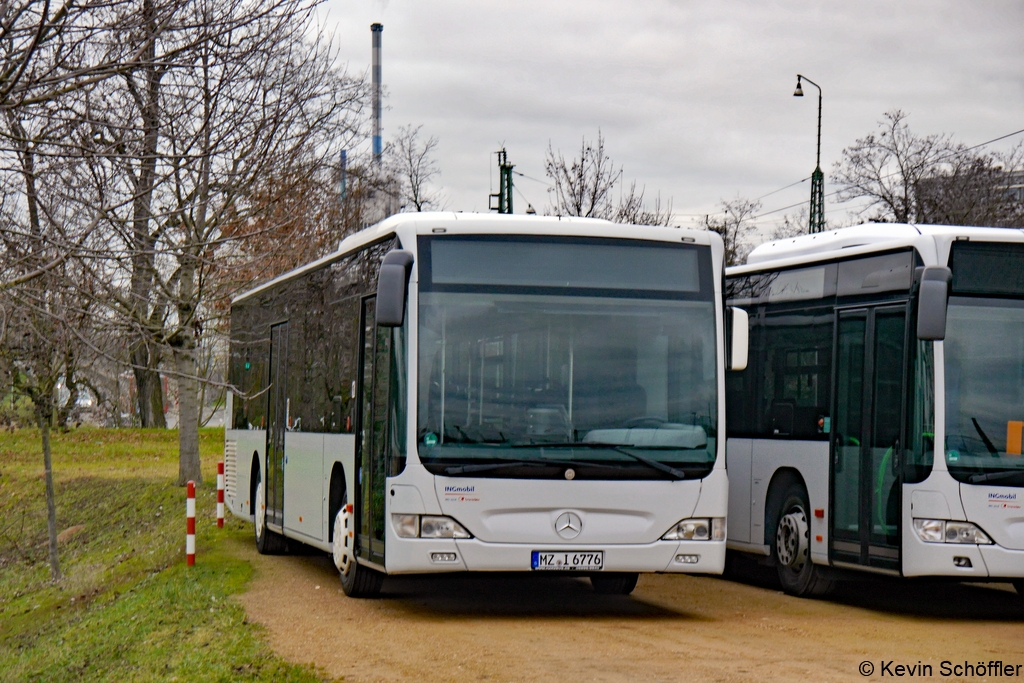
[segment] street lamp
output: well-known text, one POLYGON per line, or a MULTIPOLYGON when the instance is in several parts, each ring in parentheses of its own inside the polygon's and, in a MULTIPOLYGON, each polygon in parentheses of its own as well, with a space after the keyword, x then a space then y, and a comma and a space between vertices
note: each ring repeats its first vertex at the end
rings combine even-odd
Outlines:
POLYGON ((824 212, 823 173, 820 167, 821 127, 822 96, 820 86, 802 75, 798 74, 798 80, 794 93, 794 97, 803 97, 802 81, 808 82, 819 90, 816 167, 811 176, 811 191, 809 221, 809 233, 816 233, 824 230, 824 212))

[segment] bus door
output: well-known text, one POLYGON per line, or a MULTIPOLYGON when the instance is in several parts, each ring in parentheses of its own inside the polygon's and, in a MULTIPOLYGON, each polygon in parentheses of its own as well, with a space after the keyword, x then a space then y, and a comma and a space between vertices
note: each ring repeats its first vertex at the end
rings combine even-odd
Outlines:
POLYGON ((899 570, 900 509, 899 458, 902 435, 906 378, 907 305, 903 304, 838 310, 835 348, 836 368, 831 446, 831 530, 830 557, 833 562, 850 563, 887 570, 899 570))
POLYGON ((389 391, 391 384, 391 329, 376 327, 375 295, 362 299, 361 324, 360 383, 357 422, 358 435, 357 470, 359 518, 357 522, 358 533, 357 556, 381 565, 384 565, 385 491, 386 485, 389 425, 389 391))
POLYGON ((271 326, 270 371, 270 385, 268 393, 266 464, 266 475, 264 481, 266 505, 266 522, 279 527, 283 526, 285 434, 288 417, 287 383, 288 323, 284 322, 271 326))

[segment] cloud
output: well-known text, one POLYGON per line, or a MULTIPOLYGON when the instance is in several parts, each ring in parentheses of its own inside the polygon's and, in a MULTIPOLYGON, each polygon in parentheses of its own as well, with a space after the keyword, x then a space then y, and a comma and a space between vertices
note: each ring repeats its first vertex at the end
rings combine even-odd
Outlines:
MULTIPOLYGON (((1019 47, 1024 5, 963 3, 950 0, 893 3, 871 0, 852 3, 722 2, 519 1, 511 3, 328 0, 325 26, 335 25, 342 58, 359 72, 368 66, 370 53, 369 23, 383 22, 383 75, 389 94, 385 135, 410 122, 441 139, 438 156, 450 209, 486 210, 492 152, 504 143, 518 171, 543 179, 543 158, 548 142, 567 153, 602 129, 610 155, 653 194, 671 197, 679 214, 711 212, 722 197, 758 196, 808 176, 814 165, 817 101, 813 87, 802 100, 791 97, 797 72, 806 74, 823 87, 822 165, 827 172, 844 147, 871 131, 885 110, 898 107, 910 112, 910 127, 918 133, 949 132, 971 145, 1024 127, 1024 54, 1019 47)), ((770 209, 798 201, 809 189, 804 185, 772 197, 770 209)), ((542 185, 525 181, 519 187, 538 208, 547 202, 542 185)))

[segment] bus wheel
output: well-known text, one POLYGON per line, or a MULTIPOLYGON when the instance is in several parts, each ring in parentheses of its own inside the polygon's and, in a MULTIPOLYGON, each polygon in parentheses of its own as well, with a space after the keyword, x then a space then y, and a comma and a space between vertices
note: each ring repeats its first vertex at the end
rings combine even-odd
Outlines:
POLYGON ((638 573, 634 572, 621 573, 595 574, 590 576, 590 580, 595 593, 610 595, 629 595, 635 588, 638 581, 638 573))
POLYGON ((1024 601, 1024 579, 1020 579, 1013 582, 1013 584, 1017 592, 1019 597, 1024 601))
POLYGON ((256 506, 254 520, 256 548, 260 554, 280 554, 287 551, 287 542, 285 538, 267 528, 266 519, 266 508, 261 475, 257 472, 257 478, 254 498, 256 506))
POLYGON ((777 568, 778 576, 784 590, 789 594, 803 597, 824 595, 832 589, 834 582, 823 577, 821 570, 814 565, 809 555, 810 539, 809 505, 806 492, 800 484, 793 483, 786 490, 777 517, 778 521, 772 549, 777 568))
POLYGON ((354 515, 348 511, 347 494, 343 494, 341 505, 335 517, 332 547, 333 560, 339 571, 343 591, 347 596, 355 598, 373 598, 379 595, 384 577, 381 573, 359 564, 355 557, 354 544, 354 515))

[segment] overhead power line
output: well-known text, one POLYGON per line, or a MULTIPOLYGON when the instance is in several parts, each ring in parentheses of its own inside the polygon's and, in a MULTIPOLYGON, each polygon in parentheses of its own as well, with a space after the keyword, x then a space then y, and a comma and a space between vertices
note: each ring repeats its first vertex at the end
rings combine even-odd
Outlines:
POLYGON ((517 171, 513 171, 514 174, 532 181, 540 183, 545 185, 548 187, 552 187, 552 185, 546 181, 540 180, 527 175, 517 171))
MULTIPOLYGON (((1005 134, 965 149, 962 151, 970 151, 981 148, 1002 140, 1024 133, 1024 128, 1010 133, 1005 134)), ((751 220, 755 220, 759 218, 803 205, 805 202, 798 203, 764 212, 752 217, 751 220)), ((762 198, 791 187, 807 180, 807 179, 791 184, 762 196, 754 201, 758 201, 762 198)), ((831 197, 838 195, 841 190, 834 190, 824 196, 831 197)), ((885 179, 897 174, 899 171, 894 171, 881 177, 885 179)), ((943 161, 954 153, 937 158, 936 163, 943 161)))

